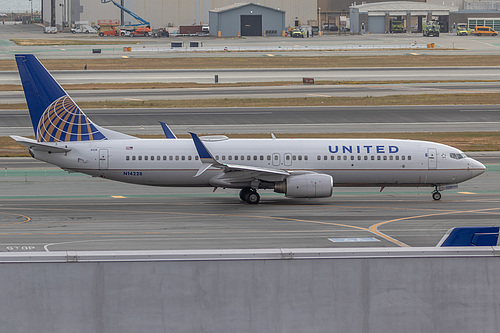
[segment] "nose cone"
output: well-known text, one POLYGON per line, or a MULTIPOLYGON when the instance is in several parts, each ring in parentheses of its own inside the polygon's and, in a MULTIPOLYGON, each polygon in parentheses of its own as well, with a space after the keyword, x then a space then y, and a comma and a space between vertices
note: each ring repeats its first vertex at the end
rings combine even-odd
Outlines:
POLYGON ((472 171, 473 178, 474 177, 478 176, 484 173, 486 169, 485 165, 478 161, 473 159, 471 159, 471 160, 469 163, 469 170, 472 171))

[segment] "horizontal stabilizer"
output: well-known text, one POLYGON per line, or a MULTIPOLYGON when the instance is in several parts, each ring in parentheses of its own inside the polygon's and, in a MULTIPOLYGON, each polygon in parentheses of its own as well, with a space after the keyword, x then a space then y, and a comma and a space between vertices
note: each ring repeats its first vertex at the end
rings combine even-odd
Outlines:
POLYGON ((42 151, 47 151, 53 153, 63 153, 68 152, 72 149, 68 148, 59 146, 61 145, 54 144, 37 142, 37 141, 32 139, 26 138, 19 136, 9 136, 13 139, 20 144, 21 144, 31 149, 33 148, 34 149, 42 151))
POLYGON ((456 227, 449 230, 441 240, 436 247, 463 246, 497 246, 499 234, 500 227, 456 227))

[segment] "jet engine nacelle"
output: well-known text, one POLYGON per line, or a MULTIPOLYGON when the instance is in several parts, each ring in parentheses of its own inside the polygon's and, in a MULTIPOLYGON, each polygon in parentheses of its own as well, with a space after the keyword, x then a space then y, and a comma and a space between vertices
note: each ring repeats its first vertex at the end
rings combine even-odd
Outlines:
POLYGON ((322 174, 317 174, 313 174, 293 175, 288 177, 283 181, 276 183, 274 191, 278 193, 285 193, 285 196, 296 198, 311 198, 330 197, 333 192, 333 179, 330 175, 322 174))

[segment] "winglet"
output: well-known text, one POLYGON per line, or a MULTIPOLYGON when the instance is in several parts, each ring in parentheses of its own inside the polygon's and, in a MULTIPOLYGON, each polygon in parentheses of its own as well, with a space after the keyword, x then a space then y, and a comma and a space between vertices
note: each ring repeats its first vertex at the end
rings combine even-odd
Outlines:
POLYGON ((165 122, 158 121, 161 125, 165 135, 167 139, 177 139, 177 138, 173 132, 168 126, 165 122))
POLYGON ((216 161, 214 157, 212 155, 208 150, 204 144, 195 133, 189 132, 190 136, 191 135, 196 148, 199 156, 202 163, 207 163, 219 165, 220 163, 216 161))

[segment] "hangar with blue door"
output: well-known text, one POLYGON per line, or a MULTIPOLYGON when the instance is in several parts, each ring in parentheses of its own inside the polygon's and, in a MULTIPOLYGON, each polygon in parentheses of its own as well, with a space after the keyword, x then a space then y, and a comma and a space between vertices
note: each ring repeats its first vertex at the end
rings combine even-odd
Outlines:
POLYGON ((238 3, 209 11, 210 34, 215 36, 222 37, 247 36, 282 36, 285 30, 285 11, 278 9, 254 3, 238 3))

